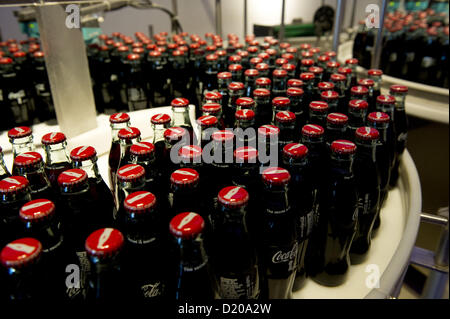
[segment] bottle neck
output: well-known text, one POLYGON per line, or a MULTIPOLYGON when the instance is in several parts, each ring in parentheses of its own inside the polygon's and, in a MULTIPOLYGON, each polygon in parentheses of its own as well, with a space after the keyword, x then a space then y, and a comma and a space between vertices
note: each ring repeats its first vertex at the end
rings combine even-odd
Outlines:
POLYGON ((110 295, 112 291, 117 291, 118 286, 113 289, 117 282, 118 276, 121 270, 120 266, 119 257, 117 256, 104 261, 98 259, 94 257, 90 257, 91 269, 91 273, 88 287, 91 291, 91 297, 95 299, 106 299, 106 296, 110 295))
POLYGON ((157 215, 155 211, 147 211, 149 212, 137 213, 133 213, 127 212, 125 217, 124 230, 123 229, 124 235, 129 243, 142 247, 149 245, 155 245, 160 237, 158 233, 158 228, 159 222, 156 217, 157 215))
POLYGON ((370 161, 374 163, 376 162, 376 150, 377 140, 369 141, 362 141, 358 139, 356 140, 357 150, 357 154, 356 156, 360 158, 362 160, 370 161))
POLYGON ((126 128, 130 126, 130 121, 122 123, 111 123, 111 130, 112 142, 115 142, 119 140, 118 133, 121 129, 126 128))
POLYGON ((288 195, 288 189, 287 185, 270 185, 264 184, 264 200, 266 203, 265 208, 265 212, 270 215, 275 215, 280 216, 280 215, 288 213, 290 210, 288 195))
POLYGON ((59 163, 70 163, 70 158, 67 151, 66 147, 67 143, 63 142, 64 143, 60 143, 52 145, 48 145, 44 146, 46 157, 46 165, 49 166, 59 163))
POLYGON ((392 94, 395 99, 395 110, 398 111, 404 111, 405 109, 405 104, 406 94, 394 94, 396 93, 392 94))
POLYGON ((180 262, 184 272, 191 272, 196 271, 204 267, 208 261, 203 245, 203 241, 201 235, 197 235, 194 239, 187 239, 177 238, 176 241, 178 245, 180 252, 180 262))
POLYGON ((93 179, 100 180, 102 179, 101 175, 100 175, 97 163, 97 159, 95 156, 94 158, 85 160, 83 161, 74 161, 73 164, 74 168, 78 168, 82 169, 87 173, 88 177, 89 178, 93 179))
POLYGON ((380 135, 380 140, 384 143, 386 143, 388 138, 388 133, 389 123, 374 123, 368 122, 369 126, 370 126, 378 130, 380 135))
POLYGON ((50 187, 50 182, 46 175, 44 168, 43 163, 37 165, 32 167, 20 167, 16 166, 14 169, 14 174, 26 177, 30 183, 31 192, 34 193, 42 191, 45 189, 50 187))
POLYGON ((31 237, 35 238, 39 238, 39 240, 42 244, 43 248, 43 253, 50 253, 54 251, 59 247, 60 247, 63 241, 62 229, 61 229, 59 221, 54 215, 48 219, 43 221, 37 222, 25 222, 25 227, 26 231, 31 237))
POLYGON ((33 137, 31 134, 30 136, 19 138, 10 139, 10 141, 12 145, 13 151, 13 155, 14 159, 17 155, 27 152, 35 151, 35 147, 33 143, 33 137))
POLYGON ((192 126, 189 115, 189 106, 187 107, 172 107, 173 116, 172 123, 171 127, 192 127, 192 126))
POLYGON ((345 176, 349 176, 353 174, 353 162, 354 156, 352 155, 348 155, 340 156, 332 153, 331 158, 331 167, 332 171, 336 174, 345 176))
POLYGON ((164 131, 169 128, 170 123, 165 123, 167 124, 152 124, 153 134, 153 142, 151 142, 155 145, 157 142, 164 141, 164 131))

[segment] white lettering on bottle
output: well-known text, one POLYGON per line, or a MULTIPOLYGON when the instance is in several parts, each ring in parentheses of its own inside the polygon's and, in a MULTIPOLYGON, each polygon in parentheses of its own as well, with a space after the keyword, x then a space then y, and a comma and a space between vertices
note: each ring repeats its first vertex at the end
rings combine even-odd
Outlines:
POLYGON ((285 263, 290 261, 296 259, 298 248, 298 242, 295 242, 295 243, 290 251, 284 252, 281 250, 280 250, 274 254, 272 258, 272 262, 276 264, 281 263, 285 263))

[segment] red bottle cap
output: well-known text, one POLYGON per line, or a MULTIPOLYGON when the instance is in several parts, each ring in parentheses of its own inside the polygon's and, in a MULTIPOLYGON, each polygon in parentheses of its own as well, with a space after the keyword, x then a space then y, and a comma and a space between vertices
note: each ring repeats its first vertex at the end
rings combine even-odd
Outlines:
POLYGON ((404 85, 391 85, 390 90, 391 93, 407 93, 408 91, 408 87, 404 85))
POLYGON ((359 78, 358 83, 360 86, 369 87, 373 87, 374 85, 374 81, 371 79, 360 79, 359 78))
POLYGON ((182 162, 191 162, 196 159, 201 159, 202 153, 202 148, 196 145, 188 145, 181 147, 178 152, 178 156, 184 161, 182 162))
POLYGON ((102 228, 91 233, 86 240, 85 245, 86 252, 90 256, 94 256, 100 258, 105 258, 110 257, 118 253, 123 246, 124 242, 124 238, 121 232, 116 229, 112 228, 102 228))
POLYGON ((278 167, 269 167, 263 171, 262 178, 264 183, 271 185, 285 185, 289 182, 291 177, 289 173, 286 169, 278 167))
POLYGON ((377 129, 369 127, 360 127, 356 130, 355 135, 358 139, 365 140, 377 140, 379 137, 379 132, 377 129))
POLYGON ((54 214, 55 210, 55 206, 53 202, 49 200, 45 199, 37 199, 28 202, 22 206, 20 210, 19 215, 22 221, 31 222, 40 221, 54 214))
POLYGON ((202 112, 207 113, 216 114, 220 112, 222 107, 221 106, 220 104, 216 103, 207 103, 202 106, 202 112))
POLYGON ((21 138, 29 136, 32 134, 32 129, 26 126, 22 126, 20 127, 16 127, 8 131, 8 137, 11 138, 21 138))
POLYGON ((340 74, 347 75, 352 73, 352 69, 347 67, 339 67, 338 69, 338 73, 340 74))
POLYGON ((199 174, 196 170, 188 168, 184 168, 176 170, 171 174, 170 180, 173 185, 181 186, 184 185, 196 185, 199 180, 199 174))
POLYGON ((279 111, 281 112, 277 112, 275 117, 276 121, 280 122, 281 123, 286 123, 295 122, 296 117, 294 113, 289 111, 279 111))
POLYGON ((348 59, 344 62, 348 65, 358 65, 359 63, 358 59, 354 58, 349 58, 351 59, 348 59))
POLYGON ((318 47, 312 47, 314 48, 310 48, 309 51, 314 54, 320 53, 321 51, 322 50, 318 47))
POLYGON ((379 95, 377 98, 377 102, 381 104, 394 104, 395 102, 395 98, 391 95, 379 95))
POLYGON ((258 88, 253 91, 253 96, 256 97, 270 97, 270 91, 267 89, 262 88, 258 88))
POLYGON ((42 58, 44 57, 44 53, 41 51, 37 51, 33 53, 34 58, 42 58))
POLYGON ((340 63, 335 61, 330 61, 328 62, 327 63, 327 68, 329 68, 333 69, 338 68, 340 67, 340 63))
POLYGON ((81 184, 87 181, 87 173, 82 169, 69 169, 59 174, 58 179, 58 183, 60 187, 72 186, 81 184))
POLYGON ((310 67, 314 65, 314 60, 312 59, 302 59, 301 61, 301 65, 305 66, 310 67))
POLYGON ((228 70, 231 72, 241 71, 243 68, 241 64, 231 64, 230 66, 229 64, 228 70))
POLYGON ((218 196, 218 200, 223 207, 232 208, 238 208, 244 206, 248 203, 249 198, 249 194, 244 188, 237 186, 229 186, 224 188, 219 192, 218 196))
POLYGON ((311 47, 311 45, 307 43, 304 43, 300 45, 300 49, 303 50, 309 50, 311 47))
POLYGON ((257 159, 258 155, 258 151, 254 148, 249 146, 245 146, 239 148, 234 151, 234 159, 235 157, 237 163, 248 162, 252 161, 257 159))
POLYGON ((258 70, 256 69, 247 69, 244 73, 245 76, 253 77, 257 77, 259 74, 258 70))
POLYGON ((135 55, 136 53, 139 57, 141 56, 139 55, 144 53, 144 49, 141 47, 135 47, 135 49, 134 47, 132 51, 135 55))
POLYGON ((355 86, 351 88, 351 94, 354 95, 361 96, 366 95, 368 94, 368 90, 367 87, 359 85, 360 86, 355 86))
POLYGON ((314 124, 306 124, 308 125, 304 125, 302 129, 302 135, 304 135, 310 137, 318 137, 323 135, 324 134, 324 130, 322 126, 314 124))
POLYGON ((300 79, 303 81, 307 81, 312 80, 316 77, 315 76, 313 73, 309 72, 305 72, 300 74, 300 79))
POLYGON ((286 50, 287 54, 288 53, 294 54, 298 52, 298 49, 294 47, 288 47, 286 50))
POLYGON ((285 145, 283 148, 283 154, 288 157, 297 159, 304 158, 308 153, 308 149, 305 145, 298 143, 292 143, 285 145))
POLYGON ((282 49, 286 49, 290 47, 291 45, 291 44, 287 42, 283 42, 279 44, 279 47, 282 49))
POLYGON ((16 156, 14 160, 14 165, 18 167, 25 167, 32 166, 37 164, 42 163, 42 155, 37 152, 26 152, 16 156))
POLYGON ((333 90, 334 88, 334 83, 330 82, 320 82, 318 85, 319 90, 323 91, 328 90, 333 90))
POLYGON ((241 97, 236 100, 236 105, 242 108, 247 109, 251 108, 255 106, 255 102, 252 98, 248 97, 241 97))
POLYGON ((309 106, 310 110, 312 110, 316 112, 327 112, 329 108, 328 103, 321 101, 312 101, 309 106))
POLYGON ((362 109, 366 109, 368 108, 368 104, 367 101, 363 100, 359 100, 355 99, 349 102, 349 106, 350 108, 355 110, 362 109))
POLYGON ((118 136, 120 139, 129 140, 140 137, 141 133, 139 129, 135 127, 127 127, 120 130, 119 129, 118 136))
POLYGON ((270 57, 270 55, 266 52, 262 52, 258 54, 258 57, 262 59, 263 61, 269 59, 270 57))
POLYGON ((176 98, 171 101, 171 106, 175 108, 176 107, 188 107, 189 105, 189 100, 185 98, 176 98))
POLYGON ((42 252, 42 244, 37 240, 33 238, 22 238, 13 241, 6 245, 2 250, 0 254, 0 259, 3 266, 8 267, 20 268, 25 267, 31 264, 37 260, 40 256, 42 252))
POLYGON ((327 90, 329 91, 324 91, 321 93, 321 97, 325 100, 335 100, 339 98, 339 94, 335 91, 327 90))
POLYGON ((152 50, 154 51, 149 52, 149 56, 154 57, 160 57, 161 55, 161 51, 157 50, 152 50))
POLYGON ((124 207, 128 212, 137 213, 142 213, 151 210, 155 206, 156 202, 156 196, 151 193, 147 191, 138 191, 132 193, 127 196, 124 202, 124 207))
POLYGON ((4 194, 9 193, 16 193, 28 187, 29 185, 29 180, 22 176, 9 176, 11 177, 7 177, 0 181, 0 193, 4 194))
POLYGON ((237 55, 233 55, 231 56, 230 56, 228 60, 229 60, 230 64, 239 64, 242 60, 241 56, 237 55))
POLYGON ((275 97, 272 101, 272 105, 278 108, 288 108, 290 106, 290 102, 289 98, 285 97, 275 97))
POLYGON ((4 57, 0 58, 0 65, 12 64, 13 62, 13 60, 11 58, 7 57, 4 57))
POLYGON ((193 238, 198 235, 202 233, 204 228, 204 219, 200 215, 193 212, 184 212, 179 214, 172 218, 170 222, 169 228, 172 235, 178 238, 187 239, 193 238))
POLYGON ((346 140, 335 140, 337 141, 333 141, 331 145, 331 149, 333 153, 342 154, 354 154, 356 150, 356 146, 353 142, 346 140))
POLYGON ((96 156, 97 154, 95 148, 91 146, 80 146, 75 148, 70 152, 70 156, 73 161, 82 161, 90 159, 96 156))
POLYGON ((371 76, 381 76, 383 75, 383 71, 379 69, 372 69, 368 70, 368 75, 371 76))
POLYGON ((273 76, 276 77, 287 77, 287 71, 283 69, 277 69, 273 71, 273 76))
POLYGON ((287 63, 288 64, 283 64, 282 67, 283 70, 290 71, 294 71, 296 69, 295 65, 287 63))
POLYGON ((249 46, 247 49, 248 52, 250 53, 254 53, 258 52, 258 47, 256 46, 249 46))
POLYGON ((323 72, 323 68, 314 66, 312 67, 311 67, 307 70, 310 70, 308 71, 316 75, 322 74, 323 72))
POLYGON ((271 84, 271 80, 269 78, 265 77, 260 77, 256 79, 255 82, 258 85, 269 85, 271 84))
POLYGON ((280 132, 280 129, 277 127, 276 126, 267 124, 268 125, 263 125, 258 128, 258 136, 263 137, 269 137, 273 135, 277 135, 278 136, 280 132))
POLYGON ((310 58, 314 57, 314 54, 311 52, 307 51, 303 51, 301 54, 303 58, 310 58))
POLYGON ((217 61, 218 59, 218 55, 214 54, 209 54, 206 56, 206 60, 209 61, 217 61))
POLYGON ((219 131, 215 131, 212 135, 212 140, 216 142, 224 143, 227 141, 231 141, 233 140, 235 135, 234 134, 232 131, 228 130, 217 130, 219 131))
POLYGON ((326 55, 322 55, 318 57, 318 61, 321 62, 328 62, 330 59, 330 57, 326 55))
POLYGON ((336 82, 344 81, 346 80, 346 76, 342 74, 332 74, 330 77, 331 81, 336 82))
POLYGON ((374 123, 388 123, 390 120, 390 116, 387 114, 383 112, 373 112, 368 115, 368 121, 374 123))
POLYGON ((131 61, 135 61, 140 59, 140 55, 139 54, 131 53, 133 54, 129 54, 127 57, 128 60, 131 61))
POLYGON ((329 113, 327 117, 327 122, 332 124, 339 125, 344 125, 348 123, 348 116, 344 114, 340 113, 329 113))
POLYGON ((139 142, 130 146, 130 153, 134 155, 140 156, 141 155, 149 155, 155 151, 155 148, 153 144, 149 142, 139 142))
POLYGON ((231 82, 228 87, 229 90, 233 91, 244 90, 245 87, 243 83, 241 82, 231 82))
POLYGON ((59 132, 51 132, 53 133, 48 133, 43 136, 41 140, 41 143, 44 145, 51 145, 61 143, 65 141, 66 141, 66 137, 63 133, 59 132))
POLYGON ((123 166, 118 169, 117 174, 118 179, 122 182, 130 182, 135 181, 143 177, 145 173, 145 169, 140 165, 136 164, 128 164, 123 166))
POLYGON ((238 120, 242 120, 249 121, 255 118, 255 113, 253 110, 247 109, 242 109, 235 112, 235 118, 238 120))
POLYGON ((25 55, 25 52, 21 51, 18 51, 13 54, 14 58, 20 58, 25 57, 26 53, 25 55))
POLYGON ((302 96, 304 93, 303 89, 296 87, 289 87, 286 93, 288 97, 294 97, 302 96))
POLYGON ((217 50, 217 47, 213 45, 209 45, 206 47, 206 51, 213 52, 217 50))
POLYGON ((213 92, 206 92, 204 95, 205 99, 208 100, 214 101, 216 102, 221 100, 222 99, 222 95, 221 93, 212 91, 213 92))
POLYGON ((168 141, 176 141, 180 140, 188 133, 187 130, 181 127, 173 127, 166 129, 163 134, 165 139, 168 141))
POLYGON ((302 80, 298 79, 289 79, 287 82, 287 86, 288 88, 292 87, 297 88, 302 88, 304 84, 302 80))
POLYGON ((165 124, 170 123, 171 119, 171 117, 167 114, 163 113, 159 113, 154 115, 151 117, 151 123, 156 125, 161 124, 165 124))
POLYGON ((197 119, 197 123, 202 127, 204 128, 209 127, 216 125, 217 125, 218 121, 217 117, 210 115, 206 115, 202 116, 197 119))
POLYGON ((218 73, 217 77, 220 79, 230 79, 232 78, 232 74, 229 72, 222 72, 218 73))
POLYGON ((265 71, 269 69, 269 65, 266 63, 259 63, 255 66, 256 70, 261 71, 265 71))

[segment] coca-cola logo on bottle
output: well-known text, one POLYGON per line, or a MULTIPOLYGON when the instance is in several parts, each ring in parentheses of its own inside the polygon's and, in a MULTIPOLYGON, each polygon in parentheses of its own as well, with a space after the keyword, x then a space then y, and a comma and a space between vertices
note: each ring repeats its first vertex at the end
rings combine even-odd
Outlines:
POLYGON ((273 263, 285 263, 290 261, 291 260, 296 259, 298 248, 298 242, 295 242, 295 243, 290 251, 284 252, 281 250, 280 250, 273 255, 272 260, 273 263))

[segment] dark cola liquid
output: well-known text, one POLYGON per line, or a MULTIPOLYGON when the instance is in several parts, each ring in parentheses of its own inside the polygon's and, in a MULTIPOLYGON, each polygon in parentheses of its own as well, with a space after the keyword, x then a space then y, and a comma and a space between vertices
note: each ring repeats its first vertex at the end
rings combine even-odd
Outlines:
POLYGON ((64 172, 64 171, 72 168, 71 164, 67 162, 63 162, 65 163, 57 163, 50 165, 45 165, 45 172, 53 188, 53 189, 57 190, 58 188, 58 184, 57 180, 60 173, 64 172))
POLYGON ((116 173, 120 163, 121 151, 119 140, 115 142, 112 142, 111 148, 110 149, 108 161, 109 167, 109 173, 108 175, 109 179, 109 183, 114 191, 115 185, 116 173))
POLYGON ((116 214, 115 201, 112 192, 103 179, 89 178, 90 190, 95 205, 97 209, 96 216, 102 228, 107 227, 113 227, 113 219, 116 214))

